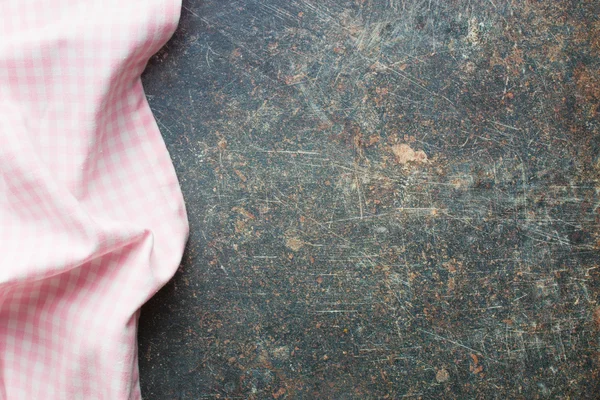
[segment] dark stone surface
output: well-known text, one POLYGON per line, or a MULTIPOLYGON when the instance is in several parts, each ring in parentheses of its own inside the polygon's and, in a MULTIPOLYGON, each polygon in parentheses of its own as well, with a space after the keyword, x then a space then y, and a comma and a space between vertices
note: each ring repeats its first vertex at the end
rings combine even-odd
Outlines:
POLYGON ((174 38, 151 62, 143 78, 149 100, 174 161, 188 207, 191 235, 182 265, 174 279, 143 308, 139 333, 141 383, 144 399, 386 399, 598 398, 600 391, 599 225, 600 121, 600 1, 403 0, 234 0, 185 1, 181 24, 174 38))

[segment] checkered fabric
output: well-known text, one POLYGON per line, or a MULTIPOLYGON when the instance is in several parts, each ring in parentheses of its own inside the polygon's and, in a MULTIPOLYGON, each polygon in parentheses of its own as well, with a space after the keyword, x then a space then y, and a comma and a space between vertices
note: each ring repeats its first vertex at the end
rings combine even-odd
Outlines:
POLYGON ((188 231, 186 214, 176 175, 141 86, 140 75, 149 59, 171 36, 179 20, 180 0, 0 0, 0 399, 140 399, 136 334, 139 307, 172 277, 180 261, 188 231))

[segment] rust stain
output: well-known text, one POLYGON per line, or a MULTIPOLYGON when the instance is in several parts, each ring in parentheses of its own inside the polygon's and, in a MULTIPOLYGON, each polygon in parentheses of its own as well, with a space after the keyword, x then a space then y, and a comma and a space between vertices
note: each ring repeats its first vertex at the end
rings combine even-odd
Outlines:
POLYGON ((299 250, 304 246, 304 242, 298 238, 292 237, 293 238, 288 238, 286 241, 286 246, 289 248, 293 251, 297 251, 299 250))
POLYGON ((600 306, 594 310, 592 318, 597 328, 600 329, 600 306))
POLYGON ((273 397, 276 399, 277 399, 282 396, 286 393, 286 389, 282 387, 280 389, 273 393, 273 397))
POLYGON ((233 207, 231 210, 236 212, 246 217, 247 218, 254 220, 256 217, 250 212, 241 207, 233 207))
POLYGON ((592 71, 584 65, 579 65, 575 71, 574 76, 579 93, 588 101, 592 101, 600 99, 600 79, 599 75, 600 71, 592 71))
POLYGON ((439 383, 443 383, 448 381, 450 377, 450 375, 447 370, 443 368, 436 372, 436 381, 439 383))
POLYGON ((405 144, 394 144, 391 149, 396 158, 396 162, 400 164, 405 165, 409 163, 424 163, 428 161, 428 158, 425 152, 421 150, 416 151, 412 149, 409 145, 405 144))

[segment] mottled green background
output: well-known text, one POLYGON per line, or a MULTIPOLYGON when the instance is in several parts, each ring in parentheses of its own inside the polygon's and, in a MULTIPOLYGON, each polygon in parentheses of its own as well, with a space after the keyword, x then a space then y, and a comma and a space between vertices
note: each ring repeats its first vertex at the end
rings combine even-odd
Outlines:
POLYGON ((148 98, 173 159, 187 204, 191 233, 183 263, 173 281, 144 307, 140 323, 140 370, 144 399, 491 399, 598 398, 600 391, 599 225, 600 121, 600 1, 405 0, 299 0, 185 1, 180 27, 172 41, 152 60, 143 78, 148 98))

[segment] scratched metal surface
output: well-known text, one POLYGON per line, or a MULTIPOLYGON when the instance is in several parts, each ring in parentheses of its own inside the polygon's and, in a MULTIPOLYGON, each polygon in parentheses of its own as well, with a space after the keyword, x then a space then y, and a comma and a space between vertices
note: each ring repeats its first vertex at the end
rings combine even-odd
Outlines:
POLYGON ((141 382, 145 399, 341 399, 596 398, 600 392, 599 224, 600 120, 600 1, 403 0, 295 0, 185 1, 181 24, 173 40, 152 60, 143 78, 148 97, 176 166, 188 207, 191 235, 182 266, 173 280, 143 308, 139 334, 141 382))

